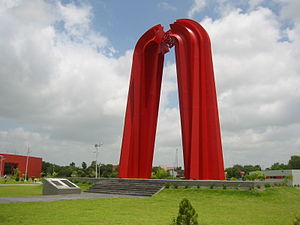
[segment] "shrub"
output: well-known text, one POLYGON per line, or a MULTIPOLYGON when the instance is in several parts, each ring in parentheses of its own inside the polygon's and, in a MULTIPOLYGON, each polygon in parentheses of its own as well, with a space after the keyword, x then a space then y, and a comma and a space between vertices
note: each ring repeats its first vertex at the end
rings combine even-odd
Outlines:
POLYGON ((197 188, 200 189, 200 185, 197 185, 197 188))
POLYGON ((284 185, 286 186, 291 184, 293 180, 293 178, 292 174, 289 175, 284 178, 284 185))
POLYGON ((187 185, 185 185, 185 189, 188 189, 190 187, 187 185))
POLYGON ((297 216, 295 217, 293 225, 300 225, 300 213, 299 215, 295 215, 297 216))
POLYGON ((253 180, 251 181, 258 180, 265 180, 265 178, 264 174, 260 173, 262 172, 256 171, 257 172, 245 175, 245 179, 248 180, 253 180))
POLYGON ((214 189, 214 184, 211 184, 210 187, 210 189, 214 189))
POLYGON ((169 172, 163 169, 163 168, 158 167, 156 168, 155 168, 152 174, 152 178, 157 179, 166 179, 170 177, 170 176, 169 172))
POLYGON ((165 187, 167 189, 171 186, 168 184, 166 184, 165 187))
POLYGON ((265 184, 265 188, 267 188, 271 187, 271 184, 267 183, 265 184))
POLYGON ((174 188, 177 189, 178 187, 177 183, 176 185, 175 183, 174 188))
POLYGON ((223 185, 223 189, 227 189, 227 187, 224 183, 223 185))
POLYGON ((249 187, 249 191, 255 190, 254 189, 254 185, 250 185, 249 187))
POLYGON ((179 206, 179 210, 178 215, 176 219, 174 217, 172 224, 175 225, 198 225, 198 215, 188 199, 185 199, 185 198, 180 202, 179 206))

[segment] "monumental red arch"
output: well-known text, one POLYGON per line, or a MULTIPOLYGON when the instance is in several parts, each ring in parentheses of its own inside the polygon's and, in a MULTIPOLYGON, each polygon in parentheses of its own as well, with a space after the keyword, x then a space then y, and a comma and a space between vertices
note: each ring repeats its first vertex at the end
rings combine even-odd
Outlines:
POLYGON ((119 168, 119 178, 151 178, 154 146, 156 133, 164 57, 171 47, 175 46, 178 87, 182 134, 185 178, 190 179, 213 180, 225 180, 219 120, 210 41, 208 34, 202 26, 193 20, 181 19, 170 25, 171 29, 164 33, 162 25, 157 25, 148 30, 138 41, 134 51, 124 128, 119 168))

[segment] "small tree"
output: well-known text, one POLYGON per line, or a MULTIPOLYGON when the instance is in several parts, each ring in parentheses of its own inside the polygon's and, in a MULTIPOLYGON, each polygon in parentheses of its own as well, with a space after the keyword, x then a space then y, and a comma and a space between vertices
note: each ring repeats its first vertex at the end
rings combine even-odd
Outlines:
POLYGON ((298 216, 297 214, 294 220, 294 225, 300 225, 300 213, 298 216))
POLYGON ((170 177, 170 176, 169 172, 162 168, 158 167, 154 168, 153 169, 152 177, 156 179, 165 179, 170 177))
POLYGON ((260 173, 262 172, 256 171, 257 172, 245 175, 246 180, 254 180, 252 181, 257 180, 264 180, 265 178, 264 174, 260 173))
POLYGON ((195 210, 192 206, 189 200, 184 198, 180 203, 179 206, 179 210, 178 215, 176 219, 174 218, 172 225, 198 225, 198 215, 195 210))
POLYGON ((284 178, 284 184, 287 185, 288 185, 292 186, 293 182, 293 176, 294 175, 290 174, 284 178))
POLYGON ((20 170, 18 168, 14 168, 13 171, 13 175, 12 175, 15 180, 18 181, 19 181, 20 177, 20 170))

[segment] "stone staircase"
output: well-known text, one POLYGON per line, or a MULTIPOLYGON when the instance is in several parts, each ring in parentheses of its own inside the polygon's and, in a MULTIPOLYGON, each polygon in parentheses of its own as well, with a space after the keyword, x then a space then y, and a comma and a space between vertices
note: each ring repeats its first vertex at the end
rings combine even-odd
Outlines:
POLYGON ((131 179, 113 178, 109 178, 107 179, 103 178, 89 189, 85 192, 96 193, 112 194, 125 195, 146 196, 151 196, 160 191, 164 188, 164 184, 162 182, 152 181, 154 180, 138 179, 131 179))

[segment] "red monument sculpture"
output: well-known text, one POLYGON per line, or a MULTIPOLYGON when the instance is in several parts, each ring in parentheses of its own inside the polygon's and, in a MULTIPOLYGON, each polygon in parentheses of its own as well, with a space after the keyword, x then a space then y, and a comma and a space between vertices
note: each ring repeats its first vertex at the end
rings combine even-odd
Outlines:
POLYGON ((126 113, 119 168, 119 178, 151 178, 154 146, 156 133, 164 57, 171 47, 175 46, 180 112, 181 120, 185 178, 189 179, 212 180, 225 180, 219 120, 210 41, 208 34, 202 26, 193 20, 181 19, 170 25, 171 29, 164 33, 162 25, 157 25, 148 30, 137 42, 134 52, 126 113))

